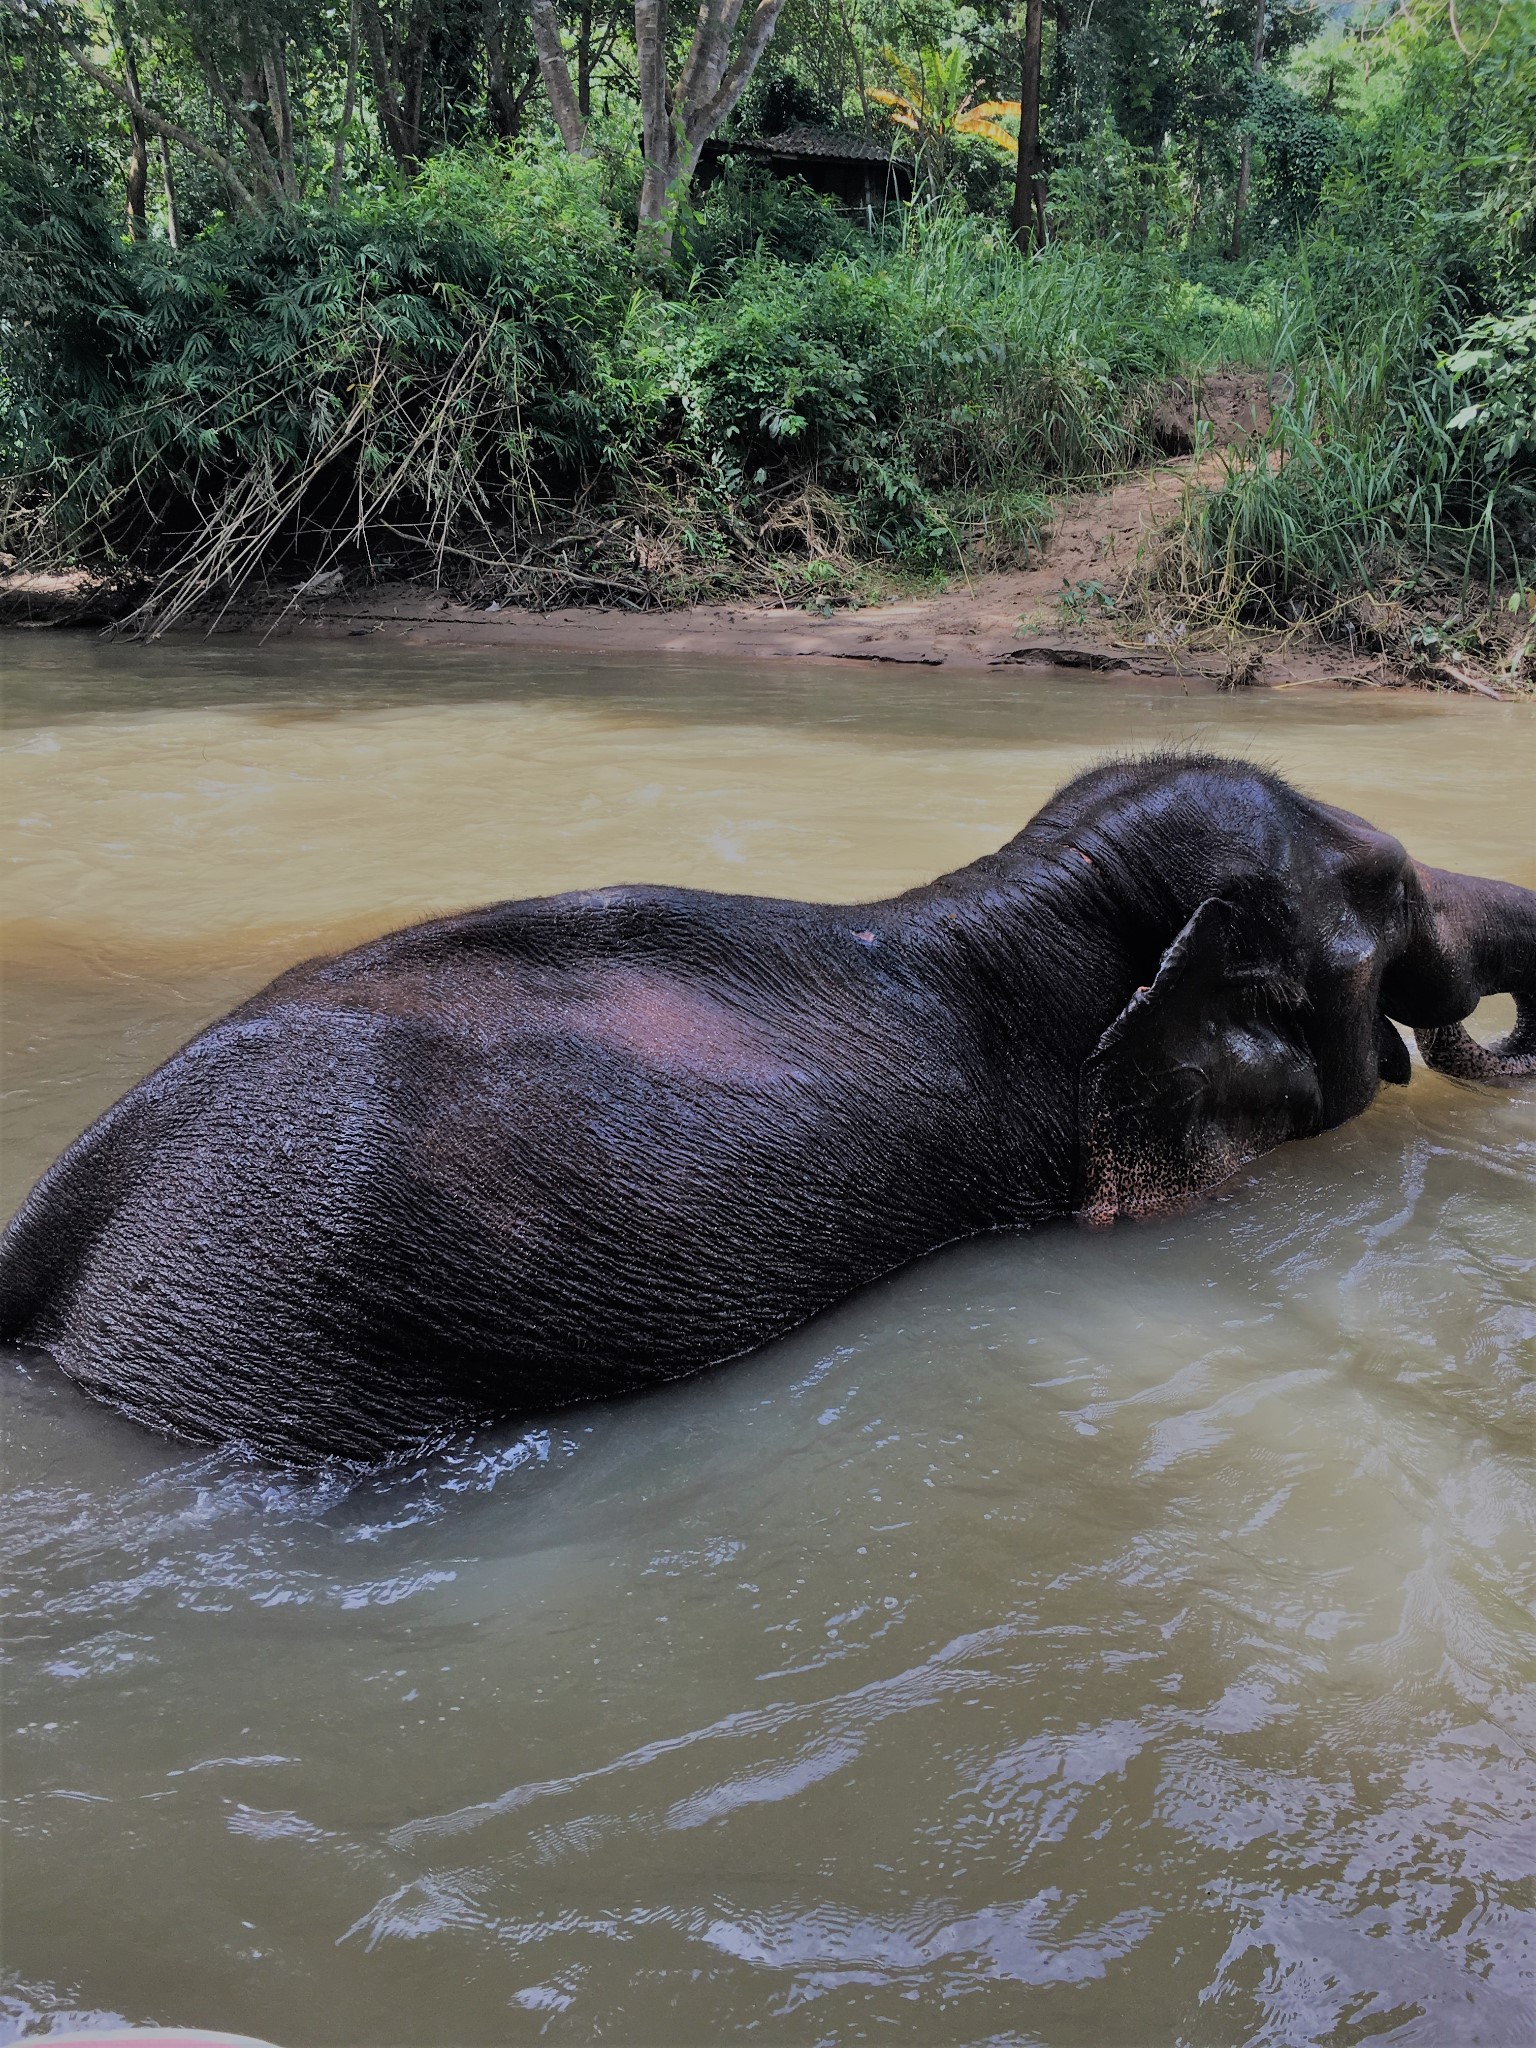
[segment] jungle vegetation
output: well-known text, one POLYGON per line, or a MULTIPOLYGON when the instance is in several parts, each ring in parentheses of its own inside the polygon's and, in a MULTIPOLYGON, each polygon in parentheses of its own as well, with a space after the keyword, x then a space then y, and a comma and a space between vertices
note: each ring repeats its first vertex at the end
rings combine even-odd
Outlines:
POLYGON ((647 603, 768 587, 813 603, 853 590, 868 563, 923 574, 1017 558, 1037 542, 1053 491, 1118 473, 1154 454, 1169 384, 1233 364, 1262 373, 1275 400, 1269 432, 1190 505, 1158 575, 1190 614, 1265 622, 1332 617, 1358 599, 1523 608, 1536 566, 1536 0, 1386 0, 1372 6, 1241 0, 702 0, 696 15, 645 0, 0 0, 0 450, 7 551, 25 563, 78 563, 138 585, 149 629, 246 591, 330 577, 419 576, 505 601, 647 603), (721 147, 798 127, 873 141, 913 161, 912 201, 854 213, 721 147))

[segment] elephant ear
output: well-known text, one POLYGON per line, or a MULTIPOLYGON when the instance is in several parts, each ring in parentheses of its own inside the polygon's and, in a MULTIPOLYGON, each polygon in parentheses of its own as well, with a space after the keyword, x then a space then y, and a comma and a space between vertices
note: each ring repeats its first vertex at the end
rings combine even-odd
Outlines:
POLYGON ((1261 907, 1212 898, 1203 902, 1166 951, 1153 984, 1138 991, 1104 1034, 1080 1073, 1080 1103, 1083 1167, 1078 1214, 1092 1223, 1157 1212, 1216 1185, 1243 1165, 1290 1138, 1312 1134, 1323 1126, 1319 1078, 1298 1023, 1306 992, 1279 964, 1285 953, 1261 907))

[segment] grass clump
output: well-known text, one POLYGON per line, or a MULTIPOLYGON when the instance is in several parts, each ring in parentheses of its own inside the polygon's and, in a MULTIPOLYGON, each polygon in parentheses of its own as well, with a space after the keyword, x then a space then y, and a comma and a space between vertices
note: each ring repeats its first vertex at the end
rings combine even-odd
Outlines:
POLYGON ((1232 453, 1221 488, 1194 496, 1158 579, 1196 618, 1268 625, 1353 619, 1354 602, 1363 595, 1382 602, 1491 602, 1506 585, 1521 590, 1536 554, 1536 430, 1525 427, 1524 366, 1499 353, 1503 337, 1523 338, 1524 322, 1479 322, 1458 351, 1453 308, 1421 269, 1403 260, 1374 265, 1368 286, 1362 276, 1347 321, 1334 310, 1325 323, 1305 272, 1284 384, 1267 432, 1257 444, 1232 453), (1474 385, 1489 395, 1467 400, 1474 385))

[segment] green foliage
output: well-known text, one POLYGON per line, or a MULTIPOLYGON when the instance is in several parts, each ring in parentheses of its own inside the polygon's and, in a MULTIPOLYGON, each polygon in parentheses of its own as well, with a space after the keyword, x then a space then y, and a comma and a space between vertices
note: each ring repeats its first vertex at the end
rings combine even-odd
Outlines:
POLYGON ((1248 279, 1234 278, 1227 268, 1216 276, 1229 289, 1220 292, 1203 280, 1186 277, 1178 284, 1169 312, 1185 361, 1193 367, 1248 366, 1266 367, 1284 350, 1289 311, 1283 282, 1262 271, 1248 279))
POLYGON ((1496 473, 1523 455, 1536 457, 1536 297, 1508 317, 1486 316, 1472 323, 1461 338, 1460 347, 1441 365, 1456 381, 1467 401, 1448 423, 1448 432, 1466 435, 1479 451, 1485 468, 1496 473))
POLYGON ((1125 140, 1107 112, 1091 130, 1062 146, 1051 189, 1057 235, 1083 244, 1168 247, 1177 239, 1176 162, 1166 149, 1137 147, 1125 140))
POLYGON ((669 503, 687 512, 697 545, 731 547, 807 486, 838 501, 834 523, 844 545, 922 564, 950 563, 978 531, 994 552, 1029 541, 1042 520, 1039 480, 1094 476, 1137 459, 1162 382, 1184 354, 1176 322, 1189 292, 1167 265, 1060 248, 1028 263, 997 228, 956 214, 914 215, 889 247, 840 229, 809 262, 771 253, 763 239, 671 299, 644 285, 599 193, 600 169, 549 149, 442 154, 408 187, 337 215, 321 208, 230 221, 183 252, 118 240, 87 198, 62 207, 26 166, 10 184, 0 318, 29 344, 14 355, 3 416, 24 503, 55 549, 154 566, 172 610, 253 573, 364 551, 385 532, 449 559, 505 556, 541 505, 669 503))
POLYGON ((1085 625, 1116 614, 1118 601, 1115 593, 1095 579, 1065 585, 1059 602, 1064 618, 1072 624, 1085 625))
POLYGON ((798 180, 777 178, 757 164, 729 162, 701 199, 683 211, 678 228, 678 246, 682 259, 707 276, 718 277, 742 257, 767 256, 793 263, 813 262, 835 252, 851 252, 865 244, 864 230, 830 199, 798 180))
MULTIPOLYGON (((1340 281, 1331 278, 1304 306, 1293 334, 1305 342, 1291 369, 1292 388, 1258 449, 1231 459, 1224 486, 1194 505, 1163 576, 1201 611, 1273 624, 1315 613, 1325 617, 1358 591, 1397 598, 1445 584, 1491 590, 1503 578, 1519 579, 1536 552, 1536 473, 1512 459, 1518 440, 1477 439, 1453 418, 1456 372, 1425 346, 1442 316, 1432 280, 1405 262, 1376 258, 1369 282, 1354 267, 1355 307, 1347 324, 1335 314, 1323 330, 1319 302, 1337 301, 1340 281)), ((1511 370, 1507 390, 1513 408, 1529 401, 1526 361, 1487 350, 1491 366, 1511 370)))
POLYGON ((622 253, 617 227, 605 199, 600 167, 594 160, 572 157, 548 138, 514 147, 470 147, 446 150, 430 158, 409 185, 360 202, 360 216, 483 235, 511 262, 524 265, 547 286, 558 278, 562 288, 586 267, 594 288, 611 287, 622 253))
POLYGON ((1532 149, 1532 109, 1536 107, 1536 45, 1530 0, 1508 7, 1495 0, 1461 0, 1456 19, 1465 49, 1452 32, 1448 0, 1424 0, 1422 5, 1394 19, 1371 46, 1370 80, 1356 88, 1361 110, 1341 131, 1339 149, 1324 185, 1318 226, 1328 239, 1351 248, 1403 254, 1453 288, 1473 315, 1502 308, 1520 294, 1536 255, 1536 153, 1532 149))
POLYGON ((1250 87, 1249 119, 1258 150, 1253 209, 1261 227, 1272 237, 1292 236, 1315 216, 1327 177, 1337 161, 1344 140, 1340 123, 1335 117, 1314 107, 1300 94, 1278 79, 1264 76, 1250 87))
POLYGON ((1331 153, 1300 259, 1275 261, 1277 343, 1294 381, 1262 449, 1234 461, 1222 489, 1192 506, 1165 575, 1199 610, 1271 620, 1333 613, 1355 592, 1400 595, 1454 585, 1459 603, 1529 579, 1536 550, 1536 256, 1529 110, 1536 105, 1536 39, 1529 34, 1530 9, 1466 0, 1452 26, 1448 7, 1432 1, 1394 19, 1365 52, 1334 44, 1310 73, 1336 108, 1331 153))
POLYGON ((513 160, 498 154, 470 165, 448 157, 404 195, 340 215, 321 209, 230 220, 177 256, 162 244, 118 242, 88 199, 46 192, 25 165, 9 184, 0 237, 13 254, 0 274, 0 318, 9 334, 3 431, 14 462, 13 515, 24 534, 29 510, 40 538, 85 558, 153 566, 168 578, 166 603, 187 602, 291 555, 302 562, 349 539, 366 549, 371 528, 402 530, 441 550, 492 519, 515 526, 554 479, 582 474, 609 428, 595 405, 602 340, 622 316, 628 293, 611 220, 592 194, 590 170, 555 156, 513 160))
POLYGON ((893 135, 877 103, 884 47, 926 52, 902 90, 943 114, 927 195, 876 233, 803 185, 732 166, 679 209, 671 270, 638 267, 631 230, 641 174, 626 0, 565 10, 576 75, 585 51, 590 155, 569 157, 555 138, 517 0, 397 0, 380 69, 333 0, 113 0, 113 5, 0 10, 0 465, 8 474, 8 545, 150 570, 161 618, 211 592, 378 552, 468 581, 568 549, 559 536, 603 528, 604 567, 683 558, 722 588, 785 564, 818 596, 851 555, 934 568, 1006 559, 1036 545, 1053 486, 1113 474, 1150 452, 1152 415, 1169 380, 1227 363, 1284 372, 1271 436, 1190 512, 1171 573, 1195 606, 1279 619, 1336 605, 1350 589, 1527 575, 1536 438, 1536 164, 1530 144, 1536 61, 1528 0, 1417 0, 1413 10, 1343 16, 1304 50, 1313 10, 1284 0, 1266 7, 1266 68, 1255 77, 1248 0, 1111 0, 1047 13, 1041 139, 1050 245, 1023 259, 1004 228, 1013 170, 1002 147, 957 133, 966 96, 1010 101, 1020 82, 1016 11, 941 0, 795 0, 738 116, 746 133, 808 120, 893 135), (133 222, 124 201, 134 123, 124 81, 132 69, 174 132, 139 137, 133 222), (1235 238, 1241 164, 1252 171, 1246 215, 1235 238))
POLYGON ((921 561, 955 557, 956 538, 941 501, 952 492, 975 495, 1006 491, 1026 479, 1088 476, 1126 467, 1140 452, 1158 386, 1178 354, 1170 317, 1180 292, 1173 274, 1154 265, 1111 264, 1080 250, 1060 250, 1035 263, 1022 262, 1003 234, 951 213, 912 220, 904 243, 883 253, 868 247, 803 267, 763 256, 736 267, 714 299, 652 302, 631 321, 625 459, 643 465, 664 445, 668 459, 746 495, 779 488, 801 474, 848 498, 853 534, 879 551, 921 561))

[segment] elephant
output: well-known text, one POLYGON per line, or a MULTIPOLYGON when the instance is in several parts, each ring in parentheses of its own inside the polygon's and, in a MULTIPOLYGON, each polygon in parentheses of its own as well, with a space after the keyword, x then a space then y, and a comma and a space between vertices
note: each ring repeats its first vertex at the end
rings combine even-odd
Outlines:
POLYGON ((1536 1073, 1536 891, 1419 866, 1393 837, 1240 759, 1166 752, 1101 762, 1065 785, 1002 851, 890 899, 846 906, 631 885, 500 904, 426 922, 289 970, 142 1080, 67 1150, 34 1188, 0 1242, 0 1339, 42 1350, 75 1382, 153 1429, 291 1463, 384 1463, 477 1427, 664 1382, 754 1350, 854 1290, 949 1241, 1071 1215, 1099 1224, 1185 1205, 1283 1141, 1329 1131, 1411 1076, 1405 1025, 1432 1066, 1470 1081, 1505 1081, 1536 1073), (1514 993, 1518 1023, 1500 1046, 1476 1044, 1460 1021, 1491 991, 1514 993))

